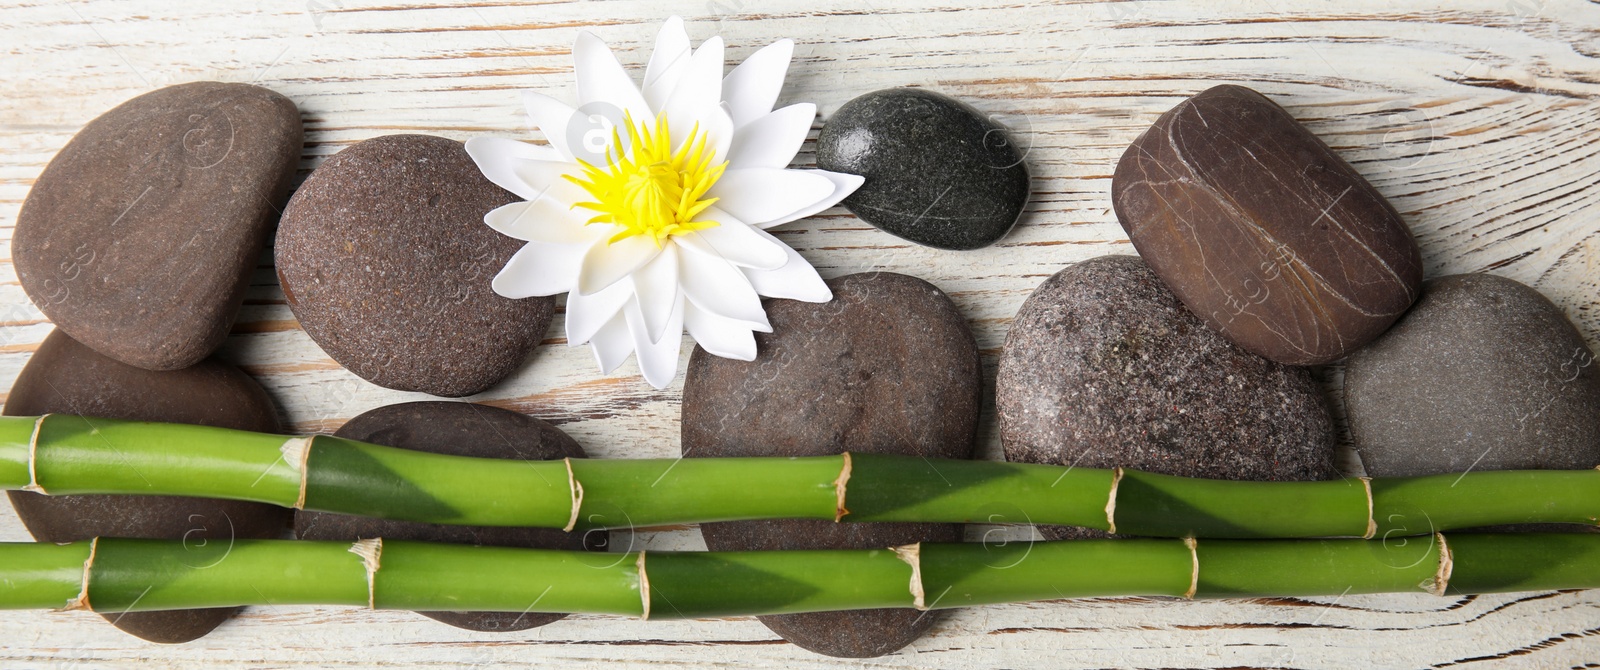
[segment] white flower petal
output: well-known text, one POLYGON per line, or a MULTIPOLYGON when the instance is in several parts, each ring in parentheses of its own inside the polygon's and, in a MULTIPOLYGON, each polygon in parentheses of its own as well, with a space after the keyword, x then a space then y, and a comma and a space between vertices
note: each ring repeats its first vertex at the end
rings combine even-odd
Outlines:
POLYGON ((540 160, 564 162, 565 160, 557 149, 551 146, 533 144, 517 140, 492 136, 477 136, 468 140, 465 144, 470 155, 474 151, 473 146, 477 145, 479 149, 498 153, 507 158, 518 160, 540 160))
POLYGON ((624 314, 619 311, 597 331, 589 342, 602 374, 610 374, 633 353, 634 347, 633 340, 624 314))
MULTIPOLYGON (((744 267, 743 271, 754 290, 762 296, 798 300, 806 302, 822 303, 832 300, 832 292, 812 265, 797 252, 774 237, 774 241, 783 246, 787 253, 788 261, 785 265, 775 270, 762 270, 744 267)), ((763 235, 772 237, 768 232, 758 231, 763 235)))
MULTIPOLYGON (((706 144, 713 158, 713 163, 721 163, 730 154, 735 132, 731 119, 723 108, 719 106, 702 108, 706 113, 690 124, 690 128, 696 126, 707 135, 706 144)), ((676 135, 677 122, 673 122, 673 134, 676 135)))
POLYGON ((584 294, 592 294, 605 288, 636 271, 655 258, 661 250, 652 238, 642 235, 635 235, 612 243, 602 239, 589 248, 581 260, 581 269, 578 274, 577 289, 584 294))
POLYGON ((816 114, 816 106, 811 103, 799 103, 774 111, 736 129, 728 158, 729 169, 754 168, 786 168, 797 154, 806 138, 816 114))
POLYGON ((632 337, 638 365, 647 382, 657 389, 662 389, 671 384, 676 374, 683 336, 683 300, 675 300, 666 328, 666 334, 657 341, 652 342, 637 302, 626 305, 622 313, 626 318, 628 328, 632 337))
POLYGON ((551 147, 534 145, 504 138, 480 136, 471 138, 465 144, 466 150, 484 176, 493 183, 527 200, 535 199, 543 189, 527 183, 513 170, 516 163, 529 160, 550 161, 560 161, 564 160, 558 151, 551 147))
POLYGON ((720 103, 723 63, 723 44, 720 37, 713 37, 702 44, 690 59, 680 79, 661 110, 668 117, 673 147, 681 146, 696 129, 707 134, 709 147, 713 149, 717 160, 725 160, 733 140, 734 127, 731 119, 720 103))
POLYGON ((638 303, 652 342, 660 340, 673 307, 679 299, 679 257, 677 245, 667 244, 656 258, 631 275, 638 303))
POLYGON ((692 302, 684 306, 684 325, 691 337, 707 352, 720 357, 746 361, 754 360, 757 354, 757 346, 754 334, 748 325, 738 321, 724 318, 698 308, 692 302))
POLYGON ((652 110, 661 109, 687 67, 692 53, 689 40, 681 17, 673 16, 666 20, 658 33, 653 52, 645 73, 643 93, 646 102, 652 110))
POLYGON ((489 212, 484 218, 486 224, 500 233, 520 240, 553 244, 590 244, 597 240, 603 230, 596 226, 585 226, 583 216, 566 205, 548 197, 540 197, 532 201, 510 203, 489 212))
POLYGON ((792 57, 793 40, 784 39, 767 46, 753 54, 728 74, 723 83, 723 99, 727 102, 735 127, 741 127, 772 111, 782 86, 792 57))
POLYGON ((836 190, 833 181, 812 171, 792 170, 777 168, 748 168, 739 170, 728 169, 710 190, 707 195, 718 198, 716 206, 742 221, 756 225, 779 219, 829 198, 836 190))
POLYGON ((707 255, 686 247, 680 262, 680 284, 685 296, 702 310, 744 323, 749 327, 767 332, 771 329, 759 296, 749 280, 737 267, 720 257, 707 255))
MULTIPOLYGON (((542 196, 555 202, 568 207, 581 202, 593 202, 596 198, 582 187, 563 177, 554 180, 548 187, 542 196)), ((575 208, 574 212, 581 220, 587 221, 598 213, 597 212, 584 208, 575 208)))
POLYGON ((714 36, 701 44, 688 60, 686 69, 665 102, 664 109, 688 106, 719 106, 721 101, 724 60, 724 45, 720 36, 714 36))
POLYGON ((760 231, 717 207, 713 206, 706 209, 697 219, 719 222, 717 226, 677 236, 673 240, 695 251, 720 258, 737 265, 767 269, 777 269, 787 261, 780 244, 768 236, 759 235, 760 231))
POLYGON ((533 160, 518 160, 511 164, 510 168, 514 175, 533 190, 532 197, 525 197, 526 200, 532 200, 545 194, 562 183, 571 184, 564 176, 578 171, 578 167, 572 163, 557 161, 533 160))
POLYGON ((568 132, 571 123, 577 112, 574 108, 552 97, 532 91, 525 91, 522 95, 525 108, 530 122, 542 132, 550 146, 557 150, 565 161, 573 161, 574 155, 568 145, 568 132))
POLYGON ((818 175, 826 178, 833 182, 835 189, 829 196, 808 206, 775 219, 759 224, 759 228, 763 230, 820 213, 832 207, 850 195, 864 183, 864 178, 856 175, 819 170, 790 170, 790 172, 799 172, 818 175))
MULTIPOLYGON (((567 293, 565 325, 565 331, 569 346, 581 345, 598 336, 598 332, 618 315, 623 306, 634 297, 634 283, 631 277, 626 277, 604 289, 588 296, 575 291, 567 293)), ((628 337, 629 348, 631 352, 631 338, 628 337)))
MULTIPOLYGON (((617 112, 630 114, 635 122, 651 118, 650 109, 634 82, 623 68, 610 49, 600 38, 587 31, 582 31, 577 38, 573 50, 580 110, 604 115, 607 110, 597 109, 594 105, 610 105, 615 107, 617 112)), ((615 122, 621 119, 611 119, 615 122)))
POLYGON ((731 119, 720 106, 706 105, 703 106, 673 107, 664 111, 670 127, 670 139, 675 150, 689 139, 691 132, 697 131, 706 135, 706 145, 715 164, 726 160, 732 146, 735 133, 731 119))
POLYGON ((578 274, 580 262, 585 248, 579 245, 558 245, 535 242, 529 242, 513 256, 493 279, 491 285, 494 291, 501 296, 514 299, 553 295, 571 290, 578 274))

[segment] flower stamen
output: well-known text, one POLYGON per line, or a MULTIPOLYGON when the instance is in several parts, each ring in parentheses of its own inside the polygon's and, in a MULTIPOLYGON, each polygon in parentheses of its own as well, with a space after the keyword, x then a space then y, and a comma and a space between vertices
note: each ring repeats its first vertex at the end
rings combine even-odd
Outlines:
POLYGON ((669 237, 720 225, 715 221, 695 219, 719 199, 704 197, 724 172, 728 162, 714 163, 716 151, 707 147, 708 137, 697 124, 676 151, 671 150, 670 131, 665 114, 659 114, 652 125, 634 123, 630 115, 625 115, 624 123, 627 127, 627 144, 618 130, 613 127, 613 140, 606 156, 607 165, 602 168, 578 158, 584 176, 565 175, 566 179, 583 188, 595 200, 572 205, 597 212, 586 224, 613 224, 622 228, 606 241, 610 244, 635 236, 648 235, 658 247, 669 237))

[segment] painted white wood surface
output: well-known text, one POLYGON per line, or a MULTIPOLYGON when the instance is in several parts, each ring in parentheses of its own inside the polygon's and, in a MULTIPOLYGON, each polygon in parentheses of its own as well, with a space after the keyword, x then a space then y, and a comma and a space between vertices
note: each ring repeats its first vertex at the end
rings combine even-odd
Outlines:
MULTIPOLYGON (((1072 2, 949 0, 931 6, 896 0, 718 0, 574 2, 345 0, 214 2, 163 0, 6 0, 0 10, 0 239, 7 240, 28 188, 50 158, 87 121, 125 99, 159 86, 203 79, 259 83, 286 94, 302 108, 307 135, 301 177, 343 146, 385 133, 420 132, 462 139, 485 132, 526 138, 517 91, 529 87, 572 99, 569 47, 579 29, 595 30, 640 72, 660 19, 681 13, 695 42, 720 32, 734 61, 783 36, 799 43, 783 100, 818 102, 823 119, 856 94, 896 85, 930 86, 964 98, 1013 127, 1035 174, 1033 202, 1017 230, 994 248, 945 253, 901 242, 836 209, 778 232, 830 277, 877 268, 918 275, 945 289, 965 312, 984 351, 988 381, 1011 316, 1042 279, 1069 263, 1097 255, 1133 252, 1109 208, 1109 179, 1119 152, 1158 115, 1184 97, 1221 81, 1247 84, 1275 98, 1343 154, 1398 206, 1419 237, 1429 275, 1487 270, 1539 286, 1567 310, 1593 343, 1600 334, 1600 35, 1600 4, 1560 0, 1449 2, 1072 2)), ((1205 602, 1117 599, 980 608, 956 612, 911 648, 860 666, 1415 667, 1495 663, 1533 667, 1594 667, 1600 656, 1600 591, 1437 599, 1420 595, 1205 602)), ((255 608, 200 641, 180 646, 147 645, 84 613, 0 612, 0 666, 187 666, 217 663, 257 666, 651 664, 817 667, 837 663, 785 644, 753 619, 651 622, 587 616, 512 635, 468 633, 412 615, 333 608, 255 608)), ((627 365, 615 376, 598 375, 587 350, 564 347, 558 318, 546 343, 512 379, 474 399, 555 420, 599 457, 665 457, 678 452, 678 385, 655 392, 627 365)), ((299 330, 265 257, 223 356, 254 373, 280 403, 286 422, 301 431, 330 431, 359 411, 419 396, 373 387, 339 368, 299 330)), ((18 286, 7 252, 0 262, 0 388, 7 388, 50 327, 18 286)), ((616 543, 655 548, 701 548, 693 528, 621 534, 616 543)), ((8 509, 0 514, 0 541, 30 539, 8 509)), ((988 454, 999 454, 990 404, 981 431, 988 454)))

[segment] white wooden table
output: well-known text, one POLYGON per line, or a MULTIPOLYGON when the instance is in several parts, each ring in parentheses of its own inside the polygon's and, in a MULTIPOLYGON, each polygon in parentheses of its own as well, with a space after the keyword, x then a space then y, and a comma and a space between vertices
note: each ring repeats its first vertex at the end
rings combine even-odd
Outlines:
MULTIPOLYGON (((977 333, 989 380, 1011 316, 1032 289, 1063 265, 1097 255, 1133 252, 1109 207, 1109 175, 1124 146, 1180 98, 1221 82, 1245 83, 1275 98, 1343 154, 1395 203, 1419 238, 1429 275, 1487 270, 1538 286, 1564 307, 1592 342, 1600 335, 1600 102, 1600 5, 1576 1, 1521 0, 1450 3, 1361 2, 1068 3, 947 0, 932 8, 897 0, 717 0, 576 2, 344 0, 217 2, 162 0, 6 0, 0 16, 0 237, 7 240, 27 190, 50 158, 84 123, 127 98, 164 85, 206 79, 257 83, 284 93, 301 107, 307 132, 301 177, 344 146, 385 133, 420 132, 461 139, 486 132, 527 138, 517 90, 532 88, 573 99, 569 48, 578 30, 594 30, 640 72, 661 19, 681 13, 695 42, 720 32, 735 60, 782 36, 798 41, 784 100, 817 102, 824 118, 857 94, 897 85, 925 85, 962 97, 1013 127, 1035 174, 1033 202, 1017 230, 997 246, 970 252, 942 252, 901 242, 836 209, 778 233, 829 276, 881 268, 923 277, 951 294, 977 333)), ((1418 595, 1196 602, 1129 598, 980 608, 957 612, 910 648, 861 666, 1409 667, 1478 664, 1573 667, 1600 660, 1600 591, 1441 598, 1418 595)), ((71 664, 140 667, 225 663, 255 666, 717 664, 819 667, 836 663, 784 643, 753 619, 646 622, 585 615, 513 635, 471 633, 406 613, 303 607, 252 609, 196 643, 160 647, 126 636, 87 613, 0 612, 0 664, 8 668, 71 664)), ((664 457, 678 454, 680 384, 655 392, 627 365, 614 376, 597 375, 587 348, 566 348, 558 318, 545 344, 512 379, 474 399, 557 421, 597 457, 664 457)), ((242 365, 268 388, 295 430, 328 431, 368 408, 421 397, 377 388, 341 369, 300 331, 275 281, 268 256, 262 259, 245 307, 221 356, 242 365)), ((50 327, 18 286, 7 255, 0 263, 0 388, 7 388, 50 327)), ((667 528, 617 537, 617 547, 703 548, 693 528, 667 528)), ((30 539, 7 509, 0 513, 0 541, 30 539)), ((999 457, 991 400, 980 432, 989 457, 999 457)))

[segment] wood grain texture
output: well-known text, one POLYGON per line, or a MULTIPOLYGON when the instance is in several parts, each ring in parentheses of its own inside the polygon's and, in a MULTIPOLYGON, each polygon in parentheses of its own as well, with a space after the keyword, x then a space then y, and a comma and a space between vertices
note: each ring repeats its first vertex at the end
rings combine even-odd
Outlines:
MULTIPOLYGON (((0 238, 7 241, 28 188, 50 158, 87 121, 125 99, 159 86, 203 79, 259 83, 287 95, 302 108, 307 134, 301 177, 341 147, 385 133, 420 132, 461 139, 485 133, 528 138, 516 91, 531 88, 572 100, 569 48, 579 29, 594 30, 640 73, 661 18, 681 13, 695 42, 720 32, 734 61, 783 36, 797 39, 796 58, 781 101, 816 101, 824 118, 857 94, 894 85, 930 86, 961 97, 1015 129, 1034 174, 1033 199, 1021 225, 998 246, 947 253, 900 242, 837 209, 776 231, 830 277, 878 268, 921 276, 948 292, 974 327, 988 379, 1011 317, 1034 286, 1063 266, 1095 255, 1133 252, 1110 210, 1108 181, 1121 150, 1177 100, 1221 82, 1241 83, 1268 94, 1334 147, 1394 203, 1419 237, 1428 276, 1487 270, 1538 286, 1558 302, 1594 343, 1600 330, 1600 5, 1572 0, 1496 0, 1442 3, 1340 2, 1091 3, 863 0, 719 0, 575 2, 336 0, 213 3, 165 0, 5 0, 0 20, 0 238)), ((1600 657, 1600 590, 1437 599, 1419 595, 1205 602, 1117 599, 979 608, 956 613, 907 650, 859 666, 1409 667, 1450 666, 1592 667, 1600 657)), ((603 664, 829 666, 835 663, 783 643, 753 620, 648 622, 577 616, 544 628, 508 635, 469 633, 409 614, 297 607, 253 609, 199 642, 173 647, 146 645, 83 613, 0 612, 0 664, 6 667, 251 665, 269 667, 478 664, 599 666, 603 664)), ((546 342, 512 379, 474 399, 558 422, 596 457, 664 457, 678 454, 678 385, 655 392, 627 364, 614 376, 598 375, 587 349, 565 347, 559 315, 546 342)), ((350 416, 377 406, 421 397, 373 387, 338 367, 299 330, 264 256, 224 355, 262 380, 296 430, 330 432, 350 416)), ((0 260, 0 388, 7 388, 50 327, 18 286, 7 252, 0 260)), ((615 547, 701 548, 693 528, 616 533, 615 547)), ((1000 453, 989 400, 980 433, 990 458, 1000 453)), ((0 541, 29 539, 10 511, 0 513, 0 541)))

